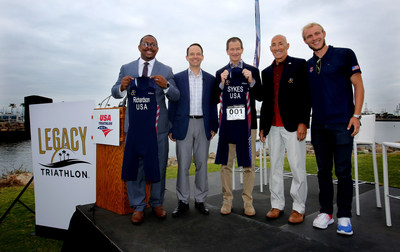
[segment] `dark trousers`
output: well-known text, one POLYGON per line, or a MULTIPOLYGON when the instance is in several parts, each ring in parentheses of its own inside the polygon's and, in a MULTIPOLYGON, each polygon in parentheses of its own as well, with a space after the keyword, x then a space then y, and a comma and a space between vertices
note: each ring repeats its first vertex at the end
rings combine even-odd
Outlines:
POLYGON ((338 218, 345 217, 351 217, 351 207, 353 195, 353 185, 351 171, 352 167, 351 160, 353 145, 353 138, 351 135, 353 128, 347 130, 347 123, 341 124, 322 124, 312 123, 311 133, 312 143, 314 148, 318 169, 318 178, 320 193, 319 191, 320 213, 333 214, 333 204, 334 190, 332 178, 333 163, 335 167, 335 174, 338 180, 337 193, 337 205, 338 209, 337 216, 338 218))

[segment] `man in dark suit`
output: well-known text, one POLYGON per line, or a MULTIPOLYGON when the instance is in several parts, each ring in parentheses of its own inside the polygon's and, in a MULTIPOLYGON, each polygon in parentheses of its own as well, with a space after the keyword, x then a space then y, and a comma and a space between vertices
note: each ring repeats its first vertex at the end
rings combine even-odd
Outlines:
MULTIPOLYGON (((261 86, 261 82, 259 70, 256 68, 243 62, 241 57, 244 49, 241 39, 237 37, 228 38, 226 45, 226 51, 230 59, 229 64, 216 72, 216 85, 214 86, 213 97, 214 102, 219 103, 221 93, 227 84, 226 82, 229 72, 232 68, 241 68, 243 76, 247 79, 249 85, 251 116, 251 143, 252 165, 248 167, 243 167, 243 190, 242 197, 244 204, 244 213, 248 216, 255 216, 255 211, 252 202, 253 202, 252 193, 254 185, 255 171, 254 167, 255 155, 255 144, 257 132, 257 118, 255 106, 256 89, 261 86)), ((229 144, 229 153, 227 163, 221 164, 221 177, 223 197, 223 204, 220 211, 222 215, 227 215, 231 213, 233 196, 232 189, 232 168, 234 163, 234 159, 236 155, 236 144, 229 144)), ((234 134, 244 134, 247 132, 238 132, 234 134)))
MULTIPOLYGON (((161 179, 160 182, 153 182, 151 186, 151 195, 148 203, 153 207, 153 211, 158 218, 166 218, 166 212, 162 207, 164 198, 165 186, 165 177, 168 155, 168 136, 169 128, 168 113, 165 100, 165 97, 175 101, 179 99, 179 91, 176 87, 171 67, 165 65, 155 59, 158 49, 158 44, 156 38, 151 35, 146 35, 140 41, 138 48, 141 54, 140 58, 130 63, 126 64, 121 67, 118 79, 111 91, 114 98, 123 98, 129 85, 134 78, 142 76, 149 76, 156 84, 156 99, 159 107, 158 132, 158 151, 160 175, 161 179)), ((143 212, 147 204, 145 200, 146 183, 143 168, 143 161, 139 161, 139 167, 136 181, 127 180, 127 188, 130 205, 135 209, 131 219, 134 224, 140 224, 143 220, 143 212)), ((126 114, 124 129, 127 133, 129 125, 128 108, 126 114)))
POLYGON ((178 207, 173 211, 172 216, 177 217, 186 212, 189 208, 190 191, 189 178, 189 171, 192 161, 192 156, 196 168, 195 175, 195 186, 194 190, 195 208, 205 215, 209 215, 209 211, 204 204, 208 191, 207 165, 210 141, 214 136, 218 129, 217 106, 211 102, 211 96, 215 78, 210 74, 201 69, 200 65, 204 58, 203 54, 203 50, 200 44, 195 43, 188 47, 186 59, 189 63, 189 68, 175 75, 175 79, 176 85, 180 92, 180 97, 179 101, 169 101, 169 116, 172 126, 169 136, 172 141, 176 141, 176 149, 178 164, 178 172, 176 188, 178 203, 178 207))
POLYGON ((293 176, 290 192, 293 200, 292 212, 288 219, 289 223, 299 223, 303 222, 305 210, 305 205, 307 194, 306 163, 306 145, 305 140, 310 117, 310 102, 305 60, 288 56, 287 52, 289 45, 283 35, 277 35, 272 38, 270 49, 275 59, 271 65, 262 71, 263 91, 263 101, 261 110, 260 131, 259 135, 262 142, 264 142, 268 134, 268 142, 271 165, 270 187, 271 197, 271 210, 265 215, 269 219, 276 219, 282 214, 285 206, 283 175, 283 170, 285 155, 285 147, 287 151, 287 156, 293 176))

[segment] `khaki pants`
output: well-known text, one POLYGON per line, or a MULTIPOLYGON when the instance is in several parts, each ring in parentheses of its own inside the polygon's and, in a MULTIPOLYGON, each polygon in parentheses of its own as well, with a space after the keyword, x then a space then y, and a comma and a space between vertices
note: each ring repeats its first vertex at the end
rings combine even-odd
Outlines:
MULTIPOLYGON (((252 167, 243 167, 243 187, 242 198, 244 203, 248 203, 252 204, 253 200, 252 193, 254 185, 255 174, 255 170, 256 144, 255 145, 257 130, 252 128, 251 133, 252 160, 252 167)), ((224 203, 232 204, 233 197, 232 188, 232 169, 236 155, 236 144, 229 144, 229 151, 227 165, 221 165, 221 179, 223 199, 224 203)))

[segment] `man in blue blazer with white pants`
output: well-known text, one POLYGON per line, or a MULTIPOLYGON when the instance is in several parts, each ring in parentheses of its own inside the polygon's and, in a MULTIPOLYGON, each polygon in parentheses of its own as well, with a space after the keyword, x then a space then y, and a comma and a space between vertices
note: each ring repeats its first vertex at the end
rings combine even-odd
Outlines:
POLYGON ((204 204, 208 192, 207 165, 210 141, 218 130, 217 105, 211 101, 211 96, 215 79, 212 75, 202 70, 200 65, 204 57, 202 48, 200 44, 194 43, 187 48, 187 54, 186 58, 189 63, 189 68, 175 75, 175 81, 180 93, 180 97, 179 101, 169 101, 169 117, 172 125, 169 136, 172 141, 176 141, 176 149, 178 164, 178 173, 176 189, 178 201, 178 207, 173 211, 172 216, 177 217, 188 211, 190 195, 189 172, 193 157, 196 168, 195 175, 195 186, 194 190, 195 208, 204 215, 208 215, 209 211, 204 204))
MULTIPOLYGON (((165 65, 155 59, 158 49, 158 44, 156 38, 151 35, 146 35, 140 41, 138 48, 141 54, 140 58, 121 67, 118 79, 111 90, 112 96, 118 99, 124 97, 131 82, 134 78, 142 76, 149 76, 156 84, 156 100, 159 107, 158 132, 158 151, 160 175, 161 179, 159 182, 152 182, 149 203, 152 207, 155 214, 158 218, 166 218, 166 212, 163 208, 163 204, 165 188, 165 176, 169 149, 168 140, 169 127, 168 112, 166 105, 165 98, 175 101, 179 99, 179 91, 176 87, 171 67, 165 65)), ((143 167, 143 162, 139 161, 139 167, 136 181, 126 180, 127 188, 130 205, 135 208, 131 220, 133 224, 140 224, 143 220, 143 212, 147 204, 145 201, 146 191, 146 182, 143 167)), ((124 129, 127 133, 129 125, 128 108, 126 114, 124 129)))

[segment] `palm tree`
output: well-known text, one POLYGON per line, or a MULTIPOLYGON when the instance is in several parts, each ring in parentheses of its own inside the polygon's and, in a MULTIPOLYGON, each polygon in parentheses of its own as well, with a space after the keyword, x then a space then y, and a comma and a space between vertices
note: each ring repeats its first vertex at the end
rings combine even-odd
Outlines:
POLYGON ((16 104, 11 103, 12 104, 9 104, 10 109, 11 107, 11 114, 13 114, 13 109, 17 107, 16 104))
POLYGON ((21 111, 18 116, 20 121, 24 121, 25 117, 25 112, 24 107, 25 109, 25 103, 20 103, 20 105, 18 106, 22 107, 21 111))

